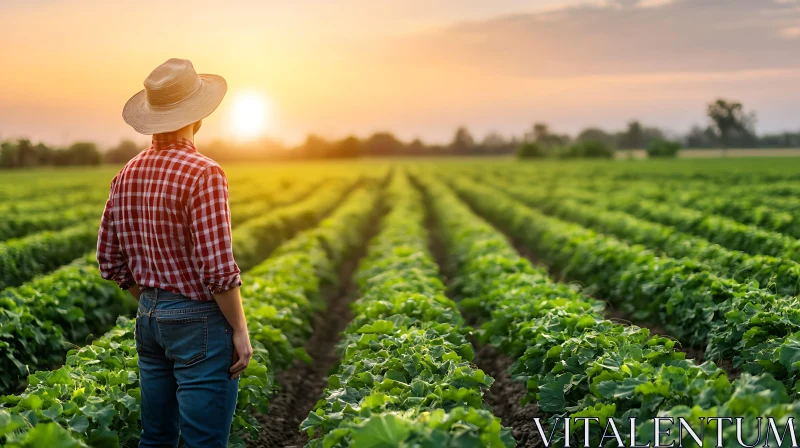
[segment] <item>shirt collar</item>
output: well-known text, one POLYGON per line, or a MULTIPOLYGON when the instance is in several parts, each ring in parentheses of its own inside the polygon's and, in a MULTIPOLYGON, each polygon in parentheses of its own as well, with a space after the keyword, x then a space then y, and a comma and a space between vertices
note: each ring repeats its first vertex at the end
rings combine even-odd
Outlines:
POLYGON ((176 132, 169 133, 153 134, 152 141, 152 148, 157 151, 163 150, 180 149, 192 151, 196 151, 196 148, 192 142, 187 139, 178 136, 176 132))

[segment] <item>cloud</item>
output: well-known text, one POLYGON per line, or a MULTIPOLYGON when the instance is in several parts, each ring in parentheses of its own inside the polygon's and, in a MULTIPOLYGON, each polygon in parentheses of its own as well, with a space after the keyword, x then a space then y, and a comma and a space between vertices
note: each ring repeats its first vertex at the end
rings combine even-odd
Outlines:
POLYGON ((794 40, 795 39, 800 39, 800 26, 793 26, 784 28, 779 31, 780 36, 786 39, 794 40))
POLYGON ((647 8, 665 6, 674 3, 675 0, 640 0, 637 4, 638 7, 647 8))
POLYGON ((520 14, 482 21, 467 22, 412 38, 395 48, 396 54, 418 63, 435 66, 462 66, 510 76, 549 77, 662 72, 716 72, 770 69, 799 68, 800 63, 794 56, 800 48, 800 40, 795 40, 795 24, 800 22, 800 12, 791 6, 747 0, 698 0, 669 2, 665 0, 628 0, 619 2, 620 7, 579 6, 543 13, 520 14))

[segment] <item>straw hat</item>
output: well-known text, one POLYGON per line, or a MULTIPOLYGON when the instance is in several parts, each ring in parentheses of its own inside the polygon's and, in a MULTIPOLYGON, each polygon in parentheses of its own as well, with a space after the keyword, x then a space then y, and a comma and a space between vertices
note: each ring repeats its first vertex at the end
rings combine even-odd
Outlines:
POLYGON ((227 83, 221 76, 209 74, 197 74, 190 60, 172 58, 160 65, 144 80, 144 89, 129 99, 123 110, 123 119, 139 133, 149 135, 174 131, 196 122, 210 115, 220 104, 227 90, 227 83))

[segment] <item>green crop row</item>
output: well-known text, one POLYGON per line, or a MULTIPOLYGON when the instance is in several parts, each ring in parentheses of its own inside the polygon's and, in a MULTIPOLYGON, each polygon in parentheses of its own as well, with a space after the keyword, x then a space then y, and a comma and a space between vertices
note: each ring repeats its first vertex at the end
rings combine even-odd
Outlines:
MULTIPOLYGON (((715 285, 721 290, 714 293, 714 288, 692 292, 711 291, 715 296, 714 311, 718 317, 709 322, 696 320, 680 325, 684 330, 675 330, 677 334, 692 333, 702 326, 710 329, 706 354, 710 359, 732 358, 734 366, 753 373, 770 372, 778 378, 785 378, 793 388, 800 377, 794 364, 800 351, 800 315, 797 310, 800 302, 795 296, 800 284, 800 265, 790 260, 758 255, 752 256, 736 251, 730 251, 708 241, 678 232, 673 228, 641 220, 620 212, 614 212, 587 204, 579 204, 558 195, 542 194, 516 187, 503 187, 506 192, 528 204, 540 208, 547 213, 585 225, 601 232, 611 233, 631 242, 657 248, 674 257, 687 257, 705 263, 696 265, 690 261, 683 260, 684 264, 697 271, 697 278, 703 277, 708 270, 728 275, 741 282, 756 280, 768 290, 780 292, 780 296, 753 291, 758 285, 738 285, 728 282, 715 285)), ((665 315, 665 319, 676 319, 677 308, 674 313, 665 315)), ((646 319, 651 317, 641 312, 638 317, 646 319)), ((716 280, 709 278, 708 285, 713 285, 716 280)), ((609 299, 624 300, 623 296, 609 299)))
POLYGON ((690 258, 704 264, 697 269, 709 270, 742 283, 756 281, 760 287, 785 295, 795 295, 800 289, 800 264, 791 260, 762 255, 750 255, 743 252, 727 249, 700 237, 696 237, 680 231, 673 227, 640 219, 624 212, 605 209, 589 203, 580 203, 571 199, 569 194, 549 193, 508 184, 496 178, 492 183, 513 197, 550 215, 582 225, 602 233, 609 233, 621 238, 632 244, 640 244, 662 251, 667 255, 674 258, 690 258))
POLYGON ((370 243, 369 250, 356 275, 362 296, 353 306, 356 316, 345 332, 341 346, 344 351, 340 366, 330 378, 325 394, 301 426, 313 437, 307 447, 386 446, 452 447, 461 446, 505 447, 515 445, 508 432, 483 404, 482 393, 494 381, 471 364, 473 348, 466 338, 467 329, 453 302, 444 295, 445 288, 439 278, 437 266, 427 249, 427 234, 423 225, 424 211, 419 193, 411 186, 406 176, 399 173, 389 187, 387 203, 392 209, 385 218, 379 235, 370 243))
POLYGON ((333 183, 326 188, 318 191, 302 201, 278 209, 259 217, 251 219, 236 228, 233 233, 234 254, 240 267, 245 270, 255 265, 264 255, 268 254, 284 241, 290 238, 297 232, 312 227, 341 203, 351 190, 362 181, 356 178, 333 183))
POLYGON ((590 202, 605 208, 624 211, 641 218, 675 227, 681 231, 700 236, 728 248, 745 252, 754 255, 764 255, 790 259, 800 263, 800 241, 790 236, 751 225, 740 223, 733 219, 679 206, 675 204, 644 200, 634 192, 628 192, 607 197, 583 193, 575 193, 574 198, 583 202, 590 202))
POLYGON ((756 226, 768 230, 789 235, 795 238, 800 237, 800 224, 794 213, 798 211, 797 205, 794 203, 794 210, 786 210, 793 205, 787 201, 765 201, 763 197, 739 197, 735 198, 695 195, 692 199, 681 196, 669 196, 670 203, 676 203, 682 206, 709 213, 723 215, 742 223, 756 226))
MULTIPOLYGON (((93 249, 97 239, 97 223, 81 224, 55 232, 46 231, 34 234, 22 238, 8 240, 0 243, 0 290, 13 286, 17 286, 37 275, 48 272, 72 261, 93 249)), ((101 218, 98 214, 97 221, 101 218)))
POLYGON ((266 190, 262 189, 258 192, 261 194, 257 197, 249 194, 249 201, 231 205, 232 211, 232 225, 236 226, 259 216, 262 216, 271 210, 303 201, 319 189, 326 182, 314 181, 298 181, 285 188, 280 185, 273 185, 271 189, 266 190))
MULTIPOLYGON (((568 196, 578 188, 584 192, 591 191, 594 200, 599 196, 608 202, 616 201, 619 196, 624 202, 634 195, 639 200, 645 199, 649 201, 682 209, 688 217, 699 212, 705 215, 718 215, 717 219, 726 217, 735 222, 757 227, 763 231, 783 233, 794 238, 800 237, 800 225, 794 215, 800 208, 800 201, 793 197, 770 196, 763 187, 755 186, 726 188, 712 184, 693 184, 685 185, 669 183, 663 184, 643 181, 631 182, 584 182, 580 180, 567 183, 554 180, 555 193, 561 196, 568 196), (560 189, 564 184, 569 186, 565 189, 560 189)), ((723 219, 723 225, 731 227, 730 223, 723 219)), ((529 182, 525 182, 525 187, 530 187, 529 182)), ((536 191, 544 191, 540 187, 536 191)))
POLYGON ((67 210, 73 207, 80 206, 87 204, 94 204, 101 208, 108 196, 108 189, 98 189, 76 193, 66 193, 62 192, 40 195, 34 198, 25 200, 18 200, 7 202, 0 202, 0 216, 5 217, 26 214, 49 213, 55 211, 62 211, 67 210))
MULTIPOLYGON (((536 268, 517 254, 503 235, 475 215, 446 187, 427 176, 421 176, 422 181, 446 249, 457 273, 454 280, 464 308, 482 317, 485 322, 478 333, 480 341, 494 345, 516 360, 512 372, 515 378, 526 382, 528 393, 526 400, 536 400, 541 411, 560 417, 597 417, 603 424, 589 427, 592 440, 605 442, 605 446, 617 446, 602 439, 606 420, 613 417, 621 433, 628 434, 630 418, 649 419, 656 416, 686 416, 699 427, 699 416, 773 416, 779 424, 785 424, 789 416, 796 418, 800 405, 793 403, 784 386, 767 374, 755 377, 746 374, 732 385, 725 373, 710 362, 699 365, 675 349, 673 339, 650 335, 646 329, 625 326, 602 319, 602 302, 585 297, 569 286, 553 282, 544 271, 536 268)), ((575 439, 582 440, 583 427, 579 425, 573 428, 575 439)), ((653 434, 640 427, 640 434, 653 434)), ((731 436, 731 428, 726 428, 726 435, 731 436)), ((755 418, 747 423, 751 427, 755 418)))
MULTIPOLYGON (((311 334, 314 313, 322 310, 325 306, 320 295, 320 285, 335 285, 338 281, 337 271, 343 260, 363 243, 366 226, 375 213, 378 193, 361 188, 357 190, 329 217, 323 220, 313 229, 305 231, 283 244, 268 261, 252 269, 243 279, 242 297, 252 302, 252 311, 258 322, 258 327, 248 324, 251 335, 268 349, 275 365, 282 369, 297 357, 308 359, 302 346, 311 334), (252 301, 252 296, 269 300, 252 301), (298 300, 303 296, 308 300, 298 300)), ((247 314, 249 322, 251 314, 247 314)))
POLYGON ((794 356, 799 345, 794 333, 800 330, 800 313, 796 312, 798 299, 780 297, 758 288, 715 276, 691 260, 659 257, 638 244, 631 246, 613 237, 596 233, 578 225, 547 216, 510 198, 498 190, 457 179, 449 183, 477 210, 502 226, 536 252, 540 258, 567 278, 580 281, 589 286, 590 290, 615 303, 638 320, 648 320, 662 323, 671 334, 692 345, 706 346, 706 358, 716 360, 732 357, 734 365, 752 373, 770 372, 793 388, 800 377, 794 356))
POLYGON ((66 210, 53 210, 45 212, 29 212, 0 215, 0 241, 17 238, 47 230, 59 230, 73 225, 90 222, 97 222, 102 213, 103 204, 77 205, 66 210))
MULTIPOLYGON (((275 372, 284 368, 296 357, 305 358, 303 344, 311 330, 311 321, 314 311, 324 307, 320 294, 320 285, 335 278, 336 266, 331 260, 341 260, 343 255, 333 250, 352 251, 353 246, 338 244, 341 240, 357 244, 372 213, 377 194, 362 191, 356 193, 326 221, 323 229, 304 232, 278 249, 272 257, 254 268, 244 277, 243 300, 255 353, 253 359, 240 380, 239 398, 233 424, 231 445, 241 445, 245 432, 254 435, 259 426, 252 411, 267 412, 275 372)), ((44 432, 56 431, 50 423, 55 423, 67 430, 74 441, 92 446, 115 446, 135 444, 139 434, 139 403, 138 370, 132 321, 120 317, 117 327, 88 346, 69 352, 66 365, 58 370, 37 372, 30 377, 28 389, 20 395, 3 397, 0 407, 0 441, 9 447, 25 446, 44 432), (40 426, 47 429, 29 431, 40 426)))
POLYGON ((90 256, 58 269, 50 274, 37 278, 18 287, 8 288, 0 293, 0 376, 0 392, 12 392, 22 385, 30 370, 48 369, 60 365, 64 360, 64 355, 72 344, 83 344, 90 335, 104 333, 113 325, 118 315, 130 315, 135 309, 135 303, 132 298, 113 283, 102 279, 99 274, 96 261, 90 256))
POLYGON ((0 179, 0 201, 7 202, 23 202, 40 198, 46 196, 91 194, 110 184, 111 175, 105 180, 102 176, 92 175, 86 176, 86 174, 77 172, 72 175, 64 175, 60 173, 54 176, 52 172, 43 171, 31 173, 22 177, 23 173, 12 173, 6 172, 4 179, 0 179))

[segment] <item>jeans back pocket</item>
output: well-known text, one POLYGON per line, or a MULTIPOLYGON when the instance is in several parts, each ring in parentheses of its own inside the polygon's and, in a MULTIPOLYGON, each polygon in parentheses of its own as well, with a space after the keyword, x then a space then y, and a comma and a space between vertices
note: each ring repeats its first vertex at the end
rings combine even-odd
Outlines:
POLYGON ((171 318, 158 317, 157 322, 166 356, 172 360, 186 365, 196 363, 205 359, 207 350, 208 327, 207 316, 197 316, 193 317, 171 318))

